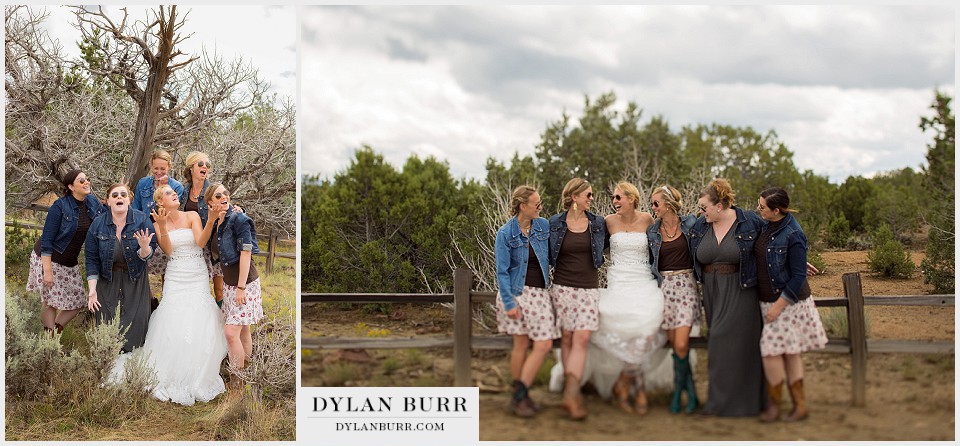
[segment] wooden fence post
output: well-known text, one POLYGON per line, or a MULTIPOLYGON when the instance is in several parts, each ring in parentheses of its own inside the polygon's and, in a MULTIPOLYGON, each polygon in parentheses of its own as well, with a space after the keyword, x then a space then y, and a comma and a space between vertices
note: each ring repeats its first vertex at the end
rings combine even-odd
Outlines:
POLYGON ((268 274, 272 274, 274 269, 274 262, 276 257, 277 241, 278 236, 276 232, 277 231, 271 230, 268 241, 268 253, 266 261, 266 271, 268 274))
POLYGON ((471 293, 473 278, 472 271, 465 269, 455 269, 454 275, 454 385, 458 387, 465 387, 470 386, 472 349, 471 342, 472 325, 471 304, 471 293))
POLYGON ((850 342, 852 369, 852 405, 860 407, 865 406, 865 397, 867 350, 863 292, 859 272, 844 273, 842 277, 845 296, 848 300, 847 316, 848 320, 848 334, 850 342))

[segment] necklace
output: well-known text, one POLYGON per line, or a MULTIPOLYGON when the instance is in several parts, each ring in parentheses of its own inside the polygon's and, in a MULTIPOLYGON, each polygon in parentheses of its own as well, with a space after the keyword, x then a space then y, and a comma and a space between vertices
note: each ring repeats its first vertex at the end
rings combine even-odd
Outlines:
POLYGON ((666 238, 671 239, 676 237, 679 231, 680 224, 678 223, 674 230, 672 234, 670 234, 670 232, 665 229, 665 223, 664 225, 662 221, 661 223, 660 230, 662 234, 666 238))

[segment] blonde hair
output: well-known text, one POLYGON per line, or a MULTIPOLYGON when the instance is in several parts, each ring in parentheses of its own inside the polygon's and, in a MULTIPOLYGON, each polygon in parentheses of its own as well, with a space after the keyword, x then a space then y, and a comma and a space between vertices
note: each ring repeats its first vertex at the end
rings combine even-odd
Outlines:
POLYGON ((167 151, 162 149, 157 149, 159 150, 154 151, 151 158, 151 162, 156 159, 160 159, 166 161, 172 169, 172 156, 167 151))
POLYGON ((161 198, 162 198, 166 189, 173 191, 172 187, 168 184, 164 184, 156 189, 153 195, 153 200, 155 203, 159 203, 161 198))
POLYGON ((209 156, 203 152, 197 151, 191 151, 185 159, 185 168, 183 172, 184 178, 186 183, 192 183, 192 167, 199 161, 205 157, 209 162, 209 156))
POLYGON ((633 200, 635 210, 637 208, 640 202, 640 193, 636 186, 631 183, 627 181, 621 181, 616 184, 616 188, 621 190, 625 196, 633 200))
POLYGON ((725 208, 731 208, 735 203, 735 195, 729 182, 726 179, 718 178, 711 181, 701 192, 700 197, 707 197, 715 204, 720 204, 725 208))
POLYGON ((510 213, 511 218, 519 214, 520 205, 528 202, 530 196, 534 193, 536 193, 536 189, 534 187, 527 185, 521 185, 514 190, 511 196, 510 213))
POLYGON ((653 192, 654 195, 658 194, 662 196, 664 201, 664 204, 678 214, 683 205, 681 194, 678 190, 668 185, 662 185, 653 192))
POLYGON ((581 178, 573 178, 567 182, 562 191, 561 207, 563 210, 567 210, 572 206, 573 202, 572 196, 579 194, 591 187, 590 183, 586 180, 581 178))

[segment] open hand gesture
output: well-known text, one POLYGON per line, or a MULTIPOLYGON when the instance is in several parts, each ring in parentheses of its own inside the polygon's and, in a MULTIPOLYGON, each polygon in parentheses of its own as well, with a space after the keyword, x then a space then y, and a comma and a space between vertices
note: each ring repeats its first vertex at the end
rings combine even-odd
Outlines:
POLYGON ((154 234, 144 228, 134 233, 134 237, 135 237, 138 243, 141 250, 149 249, 149 244, 152 239, 154 234))
POLYGON ((166 221, 169 215, 164 207, 159 206, 151 210, 151 216, 158 226, 159 230, 166 230, 166 221))

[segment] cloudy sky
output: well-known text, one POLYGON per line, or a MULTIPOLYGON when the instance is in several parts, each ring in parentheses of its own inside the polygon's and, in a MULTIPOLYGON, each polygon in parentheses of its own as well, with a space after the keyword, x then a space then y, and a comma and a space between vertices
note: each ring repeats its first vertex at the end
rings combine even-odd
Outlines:
MULTIPOLYGON (((271 84, 271 91, 290 98, 296 98, 296 50, 297 28, 296 8, 291 6, 189 6, 178 6, 178 16, 188 12, 182 34, 194 34, 182 43, 181 50, 189 56, 180 56, 174 61, 182 61, 193 55, 199 55, 203 49, 220 54, 228 61, 241 57, 258 69, 259 75, 271 84)), ((80 33, 74 26, 76 19, 70 8, 59 6, 45 6, 50 15, 44 24, 51 37, 59 41, 65 53, 72 56, 80 55, 76 43, 80 38, 80 33)), ((131 18, 142 19, 146 17, 147 6, 127 6, 131 18)), ((123 17, 117 6, 105 6, 108 15, 117 22, 123 17)))
POLYGON ((947 6, 893 7, 730 7, 724 6, 562 7, 324 7, 301 8, 301 165, 303 173, 330 177, 348 166, 355 149, 367 143, 399 168, 411 153, 448 160, 454 176, 483 178, 486 157, 508 160, 514 151, 531 155, 542 131, 565 110, 576 120, 583 109, 584 94, 594 98, 605 92, 616 92, 621 109, 631 100, 644 109, 643 122, 661 114, 676 132, 684 125, 717 123, 775 131, 795 154, 795 164, 841 182, 850 174, 868 174, 925 163, 926 144, 932 137, 919 132, 919 116, 928 114, 936 87, 955 95, 955 9, 947 6))

